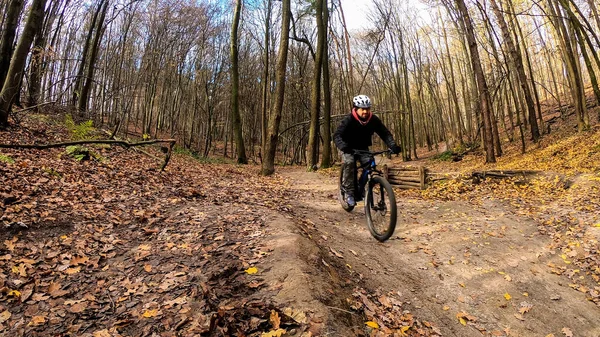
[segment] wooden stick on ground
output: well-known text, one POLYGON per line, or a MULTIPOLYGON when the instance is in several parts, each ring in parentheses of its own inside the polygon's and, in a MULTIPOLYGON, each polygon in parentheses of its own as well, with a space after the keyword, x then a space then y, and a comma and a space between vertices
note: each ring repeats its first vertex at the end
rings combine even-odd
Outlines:
POLYGON ((175 139, 157 139, 155 140, 145 141, 132 143, 130 142, 119 140, 87 140, 46 144, 0 144, 0 148, 27 149, 45 149, 86 144, 113 144, 122 146, 127 148, 160 143, 169 143, 169 147, 164 162, 161 167, 161 171, 163 171, 169 162, 172 152, 172 150, 176 142, 175 139))

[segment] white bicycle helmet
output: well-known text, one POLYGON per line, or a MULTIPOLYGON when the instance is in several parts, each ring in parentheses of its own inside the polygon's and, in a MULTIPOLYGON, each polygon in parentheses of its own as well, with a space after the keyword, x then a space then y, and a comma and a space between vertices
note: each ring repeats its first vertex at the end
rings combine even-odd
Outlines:
POLYGON ((354 107, 367 109, 370 108, 371 108, 371 101, 369 97, 365 95, 359 95, 353 98, 353 103, 354 107))

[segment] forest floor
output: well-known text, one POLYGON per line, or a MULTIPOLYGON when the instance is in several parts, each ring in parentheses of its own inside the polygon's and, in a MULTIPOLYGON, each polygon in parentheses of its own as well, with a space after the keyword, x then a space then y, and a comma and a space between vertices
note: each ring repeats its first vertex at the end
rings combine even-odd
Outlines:
MULTIPOLYGON (((453 177, 422 190, 396 190, 399 214, 397 230, 391 240, 381 244, 371 237, 366 227, 361 203, 351 214, 344 211, 336 200, 337 167, 312 173, 298 167, 278 167, 275 176, 261 178, 258 167, 202 161, 185 154, 175 154, 164 173, 157 170, 161 163, 131 148, 88 146, 95 154, 91 160, 78 160, 61 148, 45 150, 1 149, 0 158, 0 334, 23 336, 391 336, 600 336, 600 127, 596 125, 589 131, 574 134, 572 126, 556 129, 522 156, 509 145, 497 164, 484 166, 480 152, 465 155, 459 164, 426 159, 404 164, 394 157, 387 165, 425 164, 432 171, 448 173, 453 177), (542 172, 531 180, 486 180, 475 184, 469 177, 473 169, 534 169, 542 172)), ((70 139, 85 128, 65 127, 64 121, 45 115, 29 115, 18 125, 0 132, 0 144, 51 143, 70 139)))

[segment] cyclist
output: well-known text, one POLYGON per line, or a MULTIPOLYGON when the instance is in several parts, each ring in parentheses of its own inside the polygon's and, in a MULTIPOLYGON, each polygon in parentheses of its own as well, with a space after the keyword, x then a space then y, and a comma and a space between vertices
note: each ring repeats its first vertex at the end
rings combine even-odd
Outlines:
POLYGON ((343 164, 342 187, 345 199, 349 206, 356 206, 356 201, 361 199, 360 191, 358 196, 355 195, 356 165, 357 158, 362 165, 370 160, 370 156, 367 154, 354 155, 354 150, 368 150, 372 143, 371 137, 376 132, 394 154, 400 153, 401 149, 395 142, 391 133, 377 116, 373 115, 371 111, 371 101, 369 97, 365 95, 359 95, 353 98, 353 108, 351 113, 344 117, 334 134, 334 140, 335 144, 342 153, 343 164))

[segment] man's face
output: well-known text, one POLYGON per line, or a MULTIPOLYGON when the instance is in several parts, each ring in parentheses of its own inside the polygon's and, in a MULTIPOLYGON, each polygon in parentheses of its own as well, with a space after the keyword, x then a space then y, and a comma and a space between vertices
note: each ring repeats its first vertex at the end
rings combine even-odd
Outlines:
POLYGON ((365 119, 369 116, 370 112, 370 108, 357 108, 356 110, 357 114, 361 119, 365 119))

